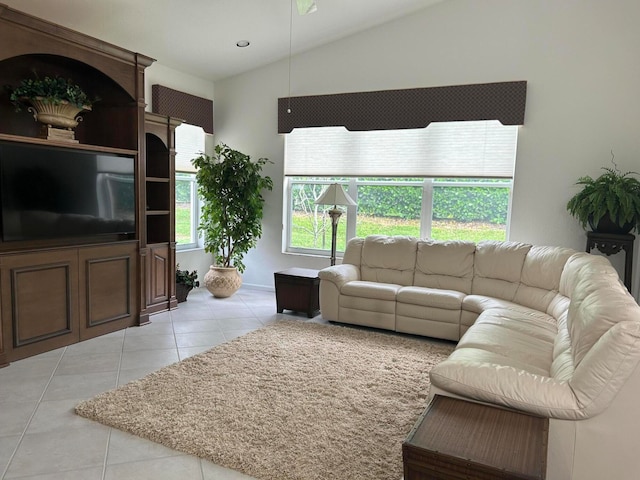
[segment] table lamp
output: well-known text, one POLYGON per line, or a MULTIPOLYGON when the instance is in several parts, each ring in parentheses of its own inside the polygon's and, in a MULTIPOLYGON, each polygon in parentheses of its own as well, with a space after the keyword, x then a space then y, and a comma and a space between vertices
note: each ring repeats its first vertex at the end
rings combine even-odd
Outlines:
POLYGON ((336 241, 338 221, 343 212, 336 207, 339 205, 355 206, 356 202, 348 195, 340 184, 335 183, 328 186, 327 188, 315 202, 316 204, 325 205, 333 205, 333 208, 328 211, 332 222, 332 233, 331 256, 331 266, 335 265, 336 255, 336 241))

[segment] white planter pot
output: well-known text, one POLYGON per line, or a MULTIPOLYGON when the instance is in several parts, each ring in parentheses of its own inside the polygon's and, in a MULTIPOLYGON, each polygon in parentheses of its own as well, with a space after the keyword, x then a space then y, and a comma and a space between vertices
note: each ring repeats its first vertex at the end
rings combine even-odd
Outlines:
POLYGON ((220 298, 225 298, 234 294, 242 285, 242 278, 236 267, 219 267, 211 265, 209 271, 205 274, 203 282, 205 286, 213 296, 220 298))

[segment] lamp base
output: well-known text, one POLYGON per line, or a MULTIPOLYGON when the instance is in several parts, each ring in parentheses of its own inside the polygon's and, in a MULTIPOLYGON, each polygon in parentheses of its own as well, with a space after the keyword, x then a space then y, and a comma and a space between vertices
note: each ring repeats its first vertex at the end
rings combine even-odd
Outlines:
POLYGON ((336 259, 336 248, 337 230, 339 219, 343 212, 335 206, 327 212, 331 218, 332 222, 332 238, 330 264, 331 266, 335 265, 336 259))

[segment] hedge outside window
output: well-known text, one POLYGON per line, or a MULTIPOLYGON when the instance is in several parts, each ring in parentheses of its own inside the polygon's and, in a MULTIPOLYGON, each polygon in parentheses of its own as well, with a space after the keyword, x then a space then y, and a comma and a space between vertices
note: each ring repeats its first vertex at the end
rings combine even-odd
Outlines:
POLYGON ((290 177, 287 180, 288 209, 286 247, 288 252, 315 254, 328 252, 331 246, 331 220, 326 212, 331 206, 318 205, 314 203, 327 185, 336 182, 341 183, 357 203, 357 207, 348 207, 342 221, 338 224, 337 250, 343 252, 348 238, 361 237, 373 234, 403 235, 440 240, 506 240, 508 236, 508 223, 512 182, 507 179, 480 179, 381 178, 290 177))

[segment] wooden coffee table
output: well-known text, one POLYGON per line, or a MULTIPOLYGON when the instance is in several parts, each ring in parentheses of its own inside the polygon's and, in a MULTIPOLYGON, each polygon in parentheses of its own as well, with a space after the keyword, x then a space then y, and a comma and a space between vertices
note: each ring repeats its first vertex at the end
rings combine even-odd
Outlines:
POLYGON ((546 473, 548 419, 442 396, 436 395, 416 424, 403 445, 404 480, 493 480, 497 479, 512 480, 544 480, 546 473))

